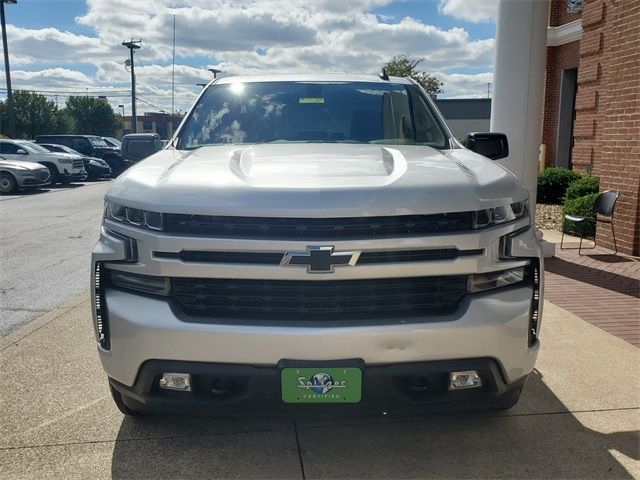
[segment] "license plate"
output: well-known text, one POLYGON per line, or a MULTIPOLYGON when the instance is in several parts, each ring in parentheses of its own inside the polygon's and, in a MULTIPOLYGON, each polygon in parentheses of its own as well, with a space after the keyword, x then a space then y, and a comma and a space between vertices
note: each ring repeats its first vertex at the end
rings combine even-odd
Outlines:
POLYGON ((360 368, 354 367, 338 367, 320 368, 282 368, 281 373, 281 389, 283 402, 288 403, 358 403, 361 399, 362 372, 360 368))

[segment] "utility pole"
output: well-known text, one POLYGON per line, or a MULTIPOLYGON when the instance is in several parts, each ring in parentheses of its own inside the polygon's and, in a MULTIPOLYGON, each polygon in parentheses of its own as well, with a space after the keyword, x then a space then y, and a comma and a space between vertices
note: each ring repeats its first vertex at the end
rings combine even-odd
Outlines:
POLYGON ((131 83, 132 111, 132 133, 137 133, 137 126, 136 103, 136 90, 135 81, 134 58, 134 50, 142 48, 139 44, 143 41, 141 39, 136 41, 132 40, 128 42, 122 42, 122 45, 130 50, 131 83))
POLYGON ((174 112, 174 108, 175 86, 175 56, 176 34, 176 19, 174 13, 173 18, 173 41, 172 64, 172 88, 171 109, 171 114, 173 118, 174 112))
POLYGON ((8 134, 11 139, 15 136, 15 110, 14 106, 11 82, 8 48, 6 29, 4 3, 16 4, 18 0, 0 0, 0 18, 2 33, 6 80, 7 90, 7 105, 9 121, 8 122, 8 134))

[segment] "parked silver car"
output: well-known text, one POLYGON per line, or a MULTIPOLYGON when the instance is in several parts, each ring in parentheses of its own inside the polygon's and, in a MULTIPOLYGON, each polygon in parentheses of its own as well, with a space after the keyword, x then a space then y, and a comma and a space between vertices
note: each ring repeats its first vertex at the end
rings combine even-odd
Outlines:
POLYGON ((50 184, 50 173, 48 168, 38 163, 14 160, 8 160, 0 156, 0 193, 3 194, 11 193, 17 190, 27 188, 44 186, 50 184))

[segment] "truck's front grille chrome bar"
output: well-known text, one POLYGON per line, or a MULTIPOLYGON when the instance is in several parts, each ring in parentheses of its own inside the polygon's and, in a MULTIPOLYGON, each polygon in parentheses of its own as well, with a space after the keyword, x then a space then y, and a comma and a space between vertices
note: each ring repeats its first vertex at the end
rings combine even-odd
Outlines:
MULTIPOLYGON (((279 265, 286 252, 236 252, 184 250, 180 252, 154 252, 153 257, 161 259, 179 260, 188 263, 206 263, 264 265, 279 265)), ((459 250, 455 248, 439 249, 399 250, 389 251, 368 251, 362 252, 358 260, 357 265, 370 264, 399 263, 450 260, 465 256, 478 256, 484 254, 484 249, 459 250)))

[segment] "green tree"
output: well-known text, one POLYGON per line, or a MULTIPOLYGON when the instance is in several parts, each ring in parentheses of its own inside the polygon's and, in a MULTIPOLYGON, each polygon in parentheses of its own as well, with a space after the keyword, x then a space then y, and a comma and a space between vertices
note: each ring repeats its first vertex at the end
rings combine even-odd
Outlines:
POLYGON ((66 102, 65 112, 73 122, 75 134, 90 134, 102 136, 114 136, 118 128, 119 123, 118 117, 108 102, 104 99, 95 97, 75 96, 71 96, 66 102))
MULTIPOLYGON (((70 133, 70 126, 68 122, 63 121, 60 117, 60 112, 57 108, 54 102, 49 100, 43 95, 27 91, 15 91, 13 95, 16 120, 16 130, 15 134, 16 138, 25 138, 32 139, 41 134, 62 133, 70 133)), ((6 102, 0 102, 0 133, 7 135, 8 131, 8 118, 6 102)))
POLYGON ((410 77, 420 84, 429 94, 434 96, 443 92, 444 82, 435 76, 428 73, 417 70, 417 65, 424 59, 410 59, 405 53, 392 58, 384 67, 386 73, 391 76, 404 77, 410 77))

